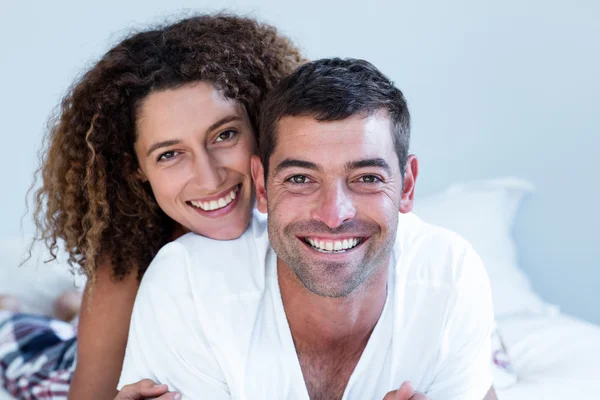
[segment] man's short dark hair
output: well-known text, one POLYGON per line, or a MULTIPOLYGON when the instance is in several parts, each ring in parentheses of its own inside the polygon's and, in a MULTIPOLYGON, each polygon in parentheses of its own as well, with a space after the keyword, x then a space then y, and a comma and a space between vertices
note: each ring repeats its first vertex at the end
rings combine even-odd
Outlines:
POLYGON ((402 93, 389 79, 370 63, 364 60, 332 58, 318 60, 302 65, 275 87, 267 97, 262 107, 259 126, 259 152, 265 171, 265 181, 268 175, 269 159, 277 144, 277 130, 279 121, 286 116, 310 116, 319 121, 338 121, 357 115, 367 117, 383 110, 390 119, 393 141, 400 165, 400 170, 403 176, 407 160, 410 137, 410 117, 406 101, 402 93))

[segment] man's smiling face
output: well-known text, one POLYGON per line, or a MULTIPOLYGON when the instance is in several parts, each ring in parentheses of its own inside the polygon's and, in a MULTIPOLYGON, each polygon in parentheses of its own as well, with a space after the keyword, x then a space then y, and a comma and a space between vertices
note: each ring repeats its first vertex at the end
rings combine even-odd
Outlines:
POLYGON ((292 270, 305 287, 315 294, 328 297, 346 297, 388 263, 395 238, 402 195, 402 176, 392 138, 390 119, 382 112, 367 117, 354 116, 338 121, 318 121, 311 117, 284 117, 279 121, 277 131, 277 144, 270 158, 266 188, 259 160, 253 160, 253 173, 257 188, 258 205, 261 210, 268 209, 268 225, 270 241, 280 260, 292 270))

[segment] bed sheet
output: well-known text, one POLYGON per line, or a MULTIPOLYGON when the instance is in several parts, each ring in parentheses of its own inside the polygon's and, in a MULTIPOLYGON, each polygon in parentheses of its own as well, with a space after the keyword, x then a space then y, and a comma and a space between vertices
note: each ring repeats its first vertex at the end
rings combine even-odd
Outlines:
POLYGON ((506 346, 517 377, 517 383, 497 391, 500 400, 540 400, 574 398, 600 398, 600 327, 560 313, 553 315, 522 317, 498 321, 498 328, 506 346))

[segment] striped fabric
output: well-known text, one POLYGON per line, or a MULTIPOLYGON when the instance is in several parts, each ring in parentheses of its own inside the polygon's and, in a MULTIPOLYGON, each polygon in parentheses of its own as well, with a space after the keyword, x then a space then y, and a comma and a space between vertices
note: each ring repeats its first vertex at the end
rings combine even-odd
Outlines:
POLYGON ((0 382, 5 390, 18 399, 29 400, 62 400, 67 399, 69 384, 76 364, 76 329, 73 325, 46 317, 0 311, 0 382))

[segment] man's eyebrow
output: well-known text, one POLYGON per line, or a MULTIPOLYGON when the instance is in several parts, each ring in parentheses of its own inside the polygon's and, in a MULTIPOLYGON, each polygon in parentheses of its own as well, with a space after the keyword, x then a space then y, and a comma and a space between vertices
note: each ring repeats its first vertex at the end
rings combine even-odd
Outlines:
POLYGON ((277 165, 275 169, 274 174, 276 174, 286 169, 291 168, 301 168, 308 169, 316 171, 320 171, 320 168, 314 163, 308 161, 297 159, 285 159, 277 165))
POLYGON ((150 146, 147 152, 147 156, 149 156, 156 150, 160 148, 172 146, 181 143, 181 140, 177 139, 172 139, 174 140, 169 140, 155 143, 150 146))
POLYGON ((392 170, 388 163, 384 159, 380 158, 373 158, 369 159, 365 159, 347 162, 344 169, 349 170, 365 168, 372 167, 380 168, 385 170, 387 174, 392 175, 392 170))
MULTIPOLYGON (((206 130, 206 135, 223 125, 235 121, 240 121, 243 119, 237 115, 231 115, 220 119, 211 125, 206 130)), ((172 146, 181 143, 181 140, 177 139, 172 139, 174 140, 169 140, 155 143, 150 146, 147 152, 148 157, 151 153, 160 148, 172 146)))

